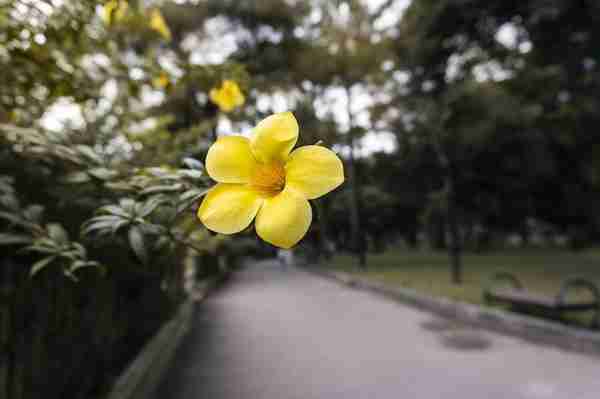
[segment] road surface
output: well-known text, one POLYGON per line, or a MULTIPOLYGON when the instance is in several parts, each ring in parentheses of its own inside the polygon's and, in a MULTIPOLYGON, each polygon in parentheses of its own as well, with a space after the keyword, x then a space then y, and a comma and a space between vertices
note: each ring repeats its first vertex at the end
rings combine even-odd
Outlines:
POLYGON ((198 306, 192 330, 179 349, 172 366, 158 390, 157 398, 174 399, 384 399, 456 398, 507 399, 532 398, 596 399, 600 397, 600 359, 532 344, 518 339, 480 330, 474 330, 365 292, 356 291, 302 271, 290 268, 284 270, 275 262, 261 262, 233 275, 231 281, 198 306))

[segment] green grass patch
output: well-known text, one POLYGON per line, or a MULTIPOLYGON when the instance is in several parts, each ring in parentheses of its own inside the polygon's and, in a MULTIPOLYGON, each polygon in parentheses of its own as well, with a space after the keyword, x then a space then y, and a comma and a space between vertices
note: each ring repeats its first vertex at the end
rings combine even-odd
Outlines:
MULTIPOLYGON (((600 287, 600 250, 592 250, 580 252, 573 252, 557 249, 521 249, 479 254, 465 253, 463 260, 463 283, 458 285, 451 282, 449 257, 446 252, 395 250, 368 257, 367 271, 359 270, 356 259, 348 255, 336 255, 329 264, 331 268, 352 273, 391 284, 414 289, 429 294, 475 304, 482 304, 482 291, 492 275, 497 272, 508 272, 516 276, 526 289, 552 296, 557 294, 562 283, 567 277, 580 276, 589 279, 600 287)), ((574 319, 568 318, 585 324, 586 314, 574 319)), ((586 295, 582 292, 577 296, 586 295)))

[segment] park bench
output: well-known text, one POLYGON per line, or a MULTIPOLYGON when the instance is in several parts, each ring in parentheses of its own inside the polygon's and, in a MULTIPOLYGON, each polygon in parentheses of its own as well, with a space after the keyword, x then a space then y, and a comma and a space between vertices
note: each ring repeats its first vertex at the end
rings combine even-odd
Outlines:
POLYGON ((508 304, 513 310, 523 312, 540 311, 544 313, 560 316, 564 313, 573 312, 594 311, 591 328, 600 328, 600 291, 596 285, 587 279, 577 277, 566 279, 561 286, 556 296, 551 296, 525 290, 520 281, 510 273, 502 272, 494 275, 484 289, 483 296, 485 304, 508 304), (583 300, 579 299, 570 299, 567 295, 578 289, 583 289, 591 293, 592 298, 583 300))

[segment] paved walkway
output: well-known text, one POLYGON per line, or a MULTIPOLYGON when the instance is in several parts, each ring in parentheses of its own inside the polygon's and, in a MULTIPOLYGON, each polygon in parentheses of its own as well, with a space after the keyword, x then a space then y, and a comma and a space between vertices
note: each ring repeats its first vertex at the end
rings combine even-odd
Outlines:
POLYGON ((573 399, 597 399, 600 395, 600 359, 531 344, 517 339, 455 325, 409 307, 397 304, 368 293, 356 291, 296 269, 283 270, 273 262, 264 262, 236 274, 229 283, 199 306, 192 331, 177 353, 173 366, 159 390, 157 398, 172 399, 415 399, 425 398, 480 399, 558 398, 573 399))

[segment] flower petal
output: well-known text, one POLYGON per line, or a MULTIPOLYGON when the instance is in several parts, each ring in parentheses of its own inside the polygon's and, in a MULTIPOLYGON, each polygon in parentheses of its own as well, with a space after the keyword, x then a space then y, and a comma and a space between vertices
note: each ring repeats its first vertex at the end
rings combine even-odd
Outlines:
POLYGON ((210 89, 209 96, 212 102, 218 106, 220 110, 227 113, 231 111, 235 106, 233 102, 226 92, 222 90, 210 89))
POLYGON ((124 19, 127 13, 128 9, 128 3, 123 0, 111 0, 106 2, 103 8, 102 13, 102 18, 106 24, 106 25, 110 25, 114 22, 119 22, 124 19))
POLYGON ((245 98, 238 84, 232 80, 224 80, 219 88, 214 88, 210 90, 209 95, 210 100, 219 107, 222 112, 229 112, 245 103, 245 98))
POLYGON ((230 80, 225 80, 222 86, 222 90, 226 91, 231 98, 233 103, 237 106, 242 105, 245 99, 238 84, 234 81, 230 80))
POLYGON ((290 189, 286 189, 279 194, 271 198, 266 199, 257 217, 255 225, 257 234, 265 241, 282 248, 290 248, 299 242, 307 232, 312 220, 312 211, 308 202, 301 194, 297 193, 290 189))
POLYGON ((249 182, 257 163, 250 148, 250 140, 242 136, 222 136, 209 149, 206 159, 206 168, 210 177, 220 183, 245 183, 249 182))
POLYGON ((264 119, 254 128, 251 143, 252 151, 259 162, 268 163, 275 161, 285 161, 298 139, 299 126, 294 116, 291 112, 285 112, 272 115, 264 119))
POLYGON ((209 92, 209 97, 211 101, 212 102, 218 106, 222 111, 227 112, 224 108, 226 108, 224 103, 223 105, 222 102, 222 97, 221 92, 220 90, 216 88, 212 88, 209 92))
POLYGON ((344 182, 344 174, 343 165, 339 157, 332 151, 321 146, 313 145, 300 147, 292 152, 285 166, 286 172, 286 185, 305 195, 307 199, 315 199, 331 191, 344 182))
POLYGON ((150 17, 150 26, 153 30, 157 32, 167 40, 171 40, 171 33, 169 28, 161 13, 159 9, 152 9, 150 17))
POLYGON ((263 199, 246 185, 236 184, 229 184, 219 183, 211 189, 204 199, 197 213, 198 217, 207 228, 213 231, 224 234, 231 234, 239 232, 247 228, 258 212, 263 203, 263 199))

